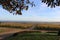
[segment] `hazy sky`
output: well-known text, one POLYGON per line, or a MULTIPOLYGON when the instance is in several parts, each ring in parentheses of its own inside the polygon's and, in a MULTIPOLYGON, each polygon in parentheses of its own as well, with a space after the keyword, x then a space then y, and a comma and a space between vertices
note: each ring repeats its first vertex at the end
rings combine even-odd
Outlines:
MULTIPOLYGON (((11 13, 10 13, 4 9, 3 9, 1 5, 0 7, 0 21, 39 21, 40 23, 40 21, 44 22, 48 21, 46 22, 52 22, 50 21, 56 22, 56 21, 60 22, 60 7, 53 8, 47 7, 47 5, 40 2, 40 0, 36 0, 34 1, 36 5, 36 7, 32 7, 31 9, 31 6, 28 10, 28 11, 23 10, 22 14, 23 13, 22 15, 14 15, 11 13)), ((33 1, 34 0, 32 0, 32 1, 33 1)))

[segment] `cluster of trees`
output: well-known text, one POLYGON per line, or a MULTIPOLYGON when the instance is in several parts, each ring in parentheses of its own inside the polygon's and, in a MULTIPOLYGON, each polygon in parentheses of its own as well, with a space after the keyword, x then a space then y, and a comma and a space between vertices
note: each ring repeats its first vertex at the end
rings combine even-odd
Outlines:
MULTIPOLYGON (((34 6, 35 6, 34 2, 32 2, 29 0, 0 0, 0 5, 2 5, 4 9, 5 9, 12 13, 12 12, 16 12, 12 14, 17 14, 22 15, 22 12, 20 11, 24 10, 28 10, 29 6, 29 5, 34 6)), ((60 0, 40 0, 43 2, 41 3, 45 3, 49 6, 47 7, 51 6, 51 8, 55 7, 56 6, 60 6, 60 0)))

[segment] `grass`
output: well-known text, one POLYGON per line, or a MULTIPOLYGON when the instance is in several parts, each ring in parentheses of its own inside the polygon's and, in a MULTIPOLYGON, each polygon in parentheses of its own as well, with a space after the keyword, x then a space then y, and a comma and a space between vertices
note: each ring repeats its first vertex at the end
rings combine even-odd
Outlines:
POLYGON ((45 34, 43 32, 43 34, 40 32, 22 32, 17 35, 15 36, 12 36, 6 39, 7 40, 58 40, 58 36, 57 35, 53 36, 55 35, 45 34))

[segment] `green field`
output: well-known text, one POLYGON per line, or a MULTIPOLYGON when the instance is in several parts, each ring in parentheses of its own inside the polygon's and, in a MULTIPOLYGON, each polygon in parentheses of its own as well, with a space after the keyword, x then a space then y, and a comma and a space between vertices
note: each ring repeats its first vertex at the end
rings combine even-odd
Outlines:
MULTIPOLYGON (((19 33, 17 35, 13 36, 12 36, 6 39, 7 40, 58 40, 59 39, 57 35, 52 35, 52 33, 48 34, 50 33, 46 33, 36 32, 23 32, 19 33)), ((55 32, 54 34, 56 34, 55 32)))

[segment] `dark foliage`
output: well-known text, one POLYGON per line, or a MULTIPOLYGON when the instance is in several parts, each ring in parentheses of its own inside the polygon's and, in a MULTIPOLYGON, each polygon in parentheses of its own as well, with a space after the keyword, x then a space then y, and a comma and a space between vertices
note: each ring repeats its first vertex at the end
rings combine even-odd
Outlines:
POLYGON ((60 6, 60 0, 42 0, 42 2, 47 4, 49 8, 50 5, 52 9, 54 7, 56 6, 60 6))
MULTIPOLYGON (((13 13, 13 15, 16 14, 22 15, 22 12, 20 11, 24 10, 28 10, 30 4, 32 7, 35 6, 34 2, 30 2, 30 0, 0 0, 0 5, 2 5, 4 9, 5 9, 11 13, 14 12, 16 13, 13 13)), ((42 0, 42 3, 45 3, 49 6, 47 7, 51 6, 51 8, 55 7, 56 6, 60 6, 60 0, 42 0)))
POLYGON ((11 13, 14 12, 16 12, 12 14, 17 14, 22 15, 22 12, 21 11, 25 9, 26 10, 28 10, 29 6, 29 5, 34 6, 33 2, 31 2, 28 0, 0 0, 0 5, 2 5, 4 9, 5 9, 11 13))

